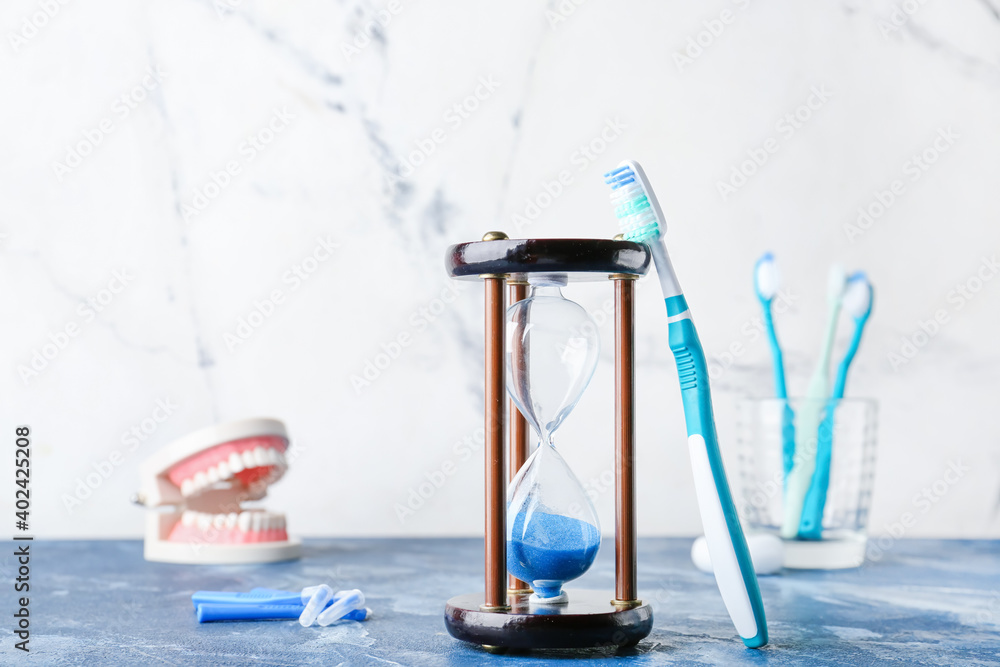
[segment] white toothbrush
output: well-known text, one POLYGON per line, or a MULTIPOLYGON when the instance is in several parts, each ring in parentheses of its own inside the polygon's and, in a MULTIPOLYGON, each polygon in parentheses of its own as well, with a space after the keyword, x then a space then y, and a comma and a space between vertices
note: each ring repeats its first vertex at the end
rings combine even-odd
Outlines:
POLYGON ((815 469, 818 428, 830 393, 829 369, 833 345, 847 280, 847 276, 840 265, 834 265, 830 270, 827 289, 828 311, 827 325, 818 362, 807 389, 804 402, 799 410, 793 463, 791 471, 786 480, 783 507, 783 520, 781 534, 782 538, 791 539, 797 537, 804 501, 815 469))
POLYGON ((611 198, 624 238, 649 245, 664 296, 668 317, 669 343, 677 365, 698 503, 717 584, 731 618, 746 646, 756 648, 767 644, 768 636, 765 614, 755 571, 729 487, 718 444, 713 412, 706 359, 688 307, 669 258, 662 236, 666 229, 665 219, 642 168, 635 161, 623 161, 617 169, 605 175, 605 181, 613 188, 611 198))

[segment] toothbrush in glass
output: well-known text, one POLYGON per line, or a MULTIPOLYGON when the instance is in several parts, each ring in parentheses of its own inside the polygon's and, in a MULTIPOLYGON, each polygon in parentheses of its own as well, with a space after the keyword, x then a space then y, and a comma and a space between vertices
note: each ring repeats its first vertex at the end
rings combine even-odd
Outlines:
POLYGON ((662 238, 666 228, 664 217, 650 185, 638 163, 624 160, 615 171, 605 174, 605 182, 612 187, 611 198, 624 239, 649 245, 664 296, 668 315, 669 341, 677 365, 699 508, 717 584, 731 618, 746 646, 753 648, 765 645, 768 640, 766 620, 758 583, 747 545, 729 487, 717 441, 705 356, 683 293, 679 285, 662 238))
POLYGON ((778 271, 772 253, 768 252, 759 258, 755 266, 754 281, 755 291, 762 307, 766 332, 768 336, 772 357, 774 370, 775 396, 784 402, 782 415, 783 469, 784 480, 787 478, 792 468, 795 446, 794 412, 787 401, 787 391, 782 351, 776 335, 772 312, 772 305, 780 284, 778 271))
POLYGON ((815 468, 819 424, 828 399, 830 359, 847 279, 841 266, 833 265, 829 274, 827 292, 829 310, 826 329, 817 366, 808 386, 803 405, 799 410, 793 466, 785 481, 785 491, 783 501, 783 519, 781 535, 785 540, 797 537, 805 497, 815 468))
POLYGON ((843 302, 843 309, 853 318, 855 325, 853 335, 844 357, 838 367, 830 402, 827 407, 825 416, 819 428, 816 458, 816 467, 804 503, 798 533, 800 538, 817 540, 822 538, 822 521, 829 484, 835 407, 837 401, 844 396, 847 374, 858 349, 864 329, 871 312, 873 303, 873 289, 866 275, 862 271, 849 276, 843 302))

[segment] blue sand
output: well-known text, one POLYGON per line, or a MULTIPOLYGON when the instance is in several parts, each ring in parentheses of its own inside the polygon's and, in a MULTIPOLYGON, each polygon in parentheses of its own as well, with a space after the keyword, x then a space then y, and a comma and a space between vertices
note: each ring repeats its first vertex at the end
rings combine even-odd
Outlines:
MULTIPOLYGON (((759 578, 771 628, 771 643, 764 651, 747 650, 737 636, 712 576, 699 571, 690 563, 691 538, 640 538, 638 545, 638 588, 641 598, 654 607, 653 633, 625 656, 616 656, 613 649, 537 652, 525 655, 492 655, 447 635, 442 616, 449 597, 483 590, 483 536, 464 539, 305 539, 302 560, 260 565, 178 565, 144 562, 140 540, 35 541, 31 543, 30 656, 15 649, 12 622, 5 622, 0 633, 0 664, 62 666, 89 664, 113 667, 145 665, 374 665, 505 667, 659 667, 665 664, 788 667, 796 665, 931 665, 988 664, 997 662, 1000 607, 997 579, 1000 540, 893 540, 889 548, 869 547, 873 560, 860 569, 827 572, 785 570, 782 574, 759 578), (248 590, 260 586, 292 590, 321 581, 363 590, 375 615, 366 622, 344 621, 328 628, 301 628, 295 620, 198 624, 189 596, 197 590, 248 590)), ((588 572, 579 580, 581 587, 614 591, 614 548, 602 549, 588 572)), ((0 566, 6 586, 11 586, 17 564, 10 541, 0 566)), ((14 590, 0 595, 2 614, 14 614, 14 590)))
POLYGON ((539 597, 553 597, 560 594, 562 583, 580 577, 593 563, 600 545, 600 533, 595 526, 571 517, 539 512, 532 513, 526 527, 525 522, 529 515, 523 511, 515 516, 510 538, 507 545, 507 566, 510 573, 521 580, 531 582, 539 597))

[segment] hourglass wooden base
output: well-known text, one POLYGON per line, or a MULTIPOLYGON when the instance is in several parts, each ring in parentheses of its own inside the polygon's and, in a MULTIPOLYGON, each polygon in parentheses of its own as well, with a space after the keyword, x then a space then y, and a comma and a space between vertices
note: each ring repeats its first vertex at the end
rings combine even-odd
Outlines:
POLYGON ((652 628, 652 609, 638 600, 636 566, 633 368, 634 280, 647 272, 652 258, 646 245, 615 239, 510 239, 501 232, 488 232, 481 241, 450 246, 445 259, 447 271, 452 278, 482 280, 485 287, 485 592, 453 597, 446 606, 445 623, 451 636, 492 649, 545 649, 632 646, 648 635, 652 628), (524 298, 523 282, 533 273, 561 274, 574 281, 612 280, 615 294, 615 551, 616 577, 614 593, 567 589, 569 604, 558 606, 529 605, 524 582, 506 574, 506 492, 510 476, 505 469, 508 458, 514 467, 522 465, 526 455, 527 426, 517 409, 510 407, 510 452, 505 452, 504 434, 507 425, 504 356, 505 286, 511 286, 511 302, 524 298))
POLYGON ((651 632, 653 617, 651 606, 642 604, 631 608, 618 609, 611 604, 612 592, 567 589, 568 604, 548 607, 533 605, 529 606, 528 596, 508 596, 510 610, 502 612, 481 611, 484 594, 461 595, 448 601, 445 614, 446 627, 452 636, 461 640, 491 648, 508 649, 557 649, 606 647, 611 648, 632 647, 651 632))

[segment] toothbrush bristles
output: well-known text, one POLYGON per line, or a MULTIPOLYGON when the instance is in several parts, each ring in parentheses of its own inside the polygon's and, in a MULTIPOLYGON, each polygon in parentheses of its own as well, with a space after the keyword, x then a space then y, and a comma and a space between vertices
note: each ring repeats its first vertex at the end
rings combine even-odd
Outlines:
POLYGON ((604 174, 605 182, 612 187, 612 191, 624 186, 635 182, 635 174, 630 166, 624 166, 604 174))
POLYGON ((626 165, 604 174, 605 182, 613 188, 610 197, 624 239, 637 242, 644 242, 657 235, 659 227, 654 210, 641 182, 637 178, 635 172, 630 166, 626 165))

